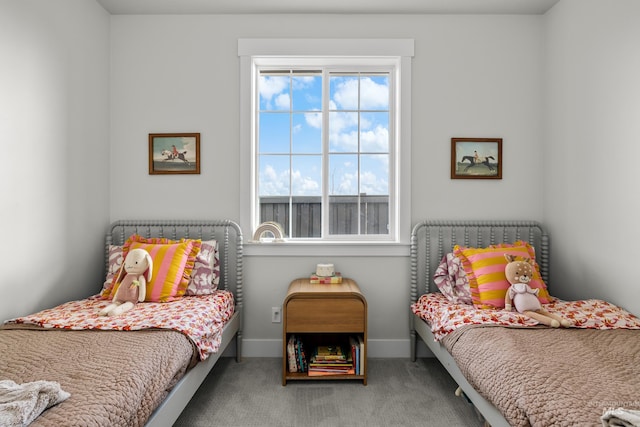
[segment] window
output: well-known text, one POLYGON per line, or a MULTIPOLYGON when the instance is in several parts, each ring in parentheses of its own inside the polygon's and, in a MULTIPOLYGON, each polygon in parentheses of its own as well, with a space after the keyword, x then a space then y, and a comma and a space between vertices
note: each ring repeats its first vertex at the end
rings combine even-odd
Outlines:
POLYGON ((274 221, 282 224, 286 238, 341 238, 368 235, 380 237, 390 235, 390 174, 389 165, 392 158, 393 136, 389 131, 393 124, 389 108, 392 90, 393 70, 353 71, 353 67, 341 71, 293 69, 280 70, 258 67, 256 132, 257 138, 257 187, 259 222, 274 221))
POLYGON ((413 53, 413 41, 402 40, 378 44, 374 41, 306 40, 242 40, 238 41, 241 60, 241 128, 243 171, 240 178, 244 180, 242 200, 243 226, 253 232, 261 222, 274 221, 282 225, 288 242, 401 242, 400 226, 408 226, 409 175, 410 125, 410 63, 405 52, 413 53), (362 48, 363 44, 374 50, 386 51, 373 54, 362 48), (327 55, 326 50, 335 50, 335 55, 327 55))

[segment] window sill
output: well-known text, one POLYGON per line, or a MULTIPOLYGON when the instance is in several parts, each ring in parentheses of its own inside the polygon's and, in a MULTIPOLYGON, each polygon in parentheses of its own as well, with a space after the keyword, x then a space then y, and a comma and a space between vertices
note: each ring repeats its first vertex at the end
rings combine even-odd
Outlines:
POLYGON ((296 242, 287 241, 283 242, 245 242, 243 253, 246 256, 374 256, 397 257, 408 257, 410 252, 410 247, 409 243, 359 242, 296 242))

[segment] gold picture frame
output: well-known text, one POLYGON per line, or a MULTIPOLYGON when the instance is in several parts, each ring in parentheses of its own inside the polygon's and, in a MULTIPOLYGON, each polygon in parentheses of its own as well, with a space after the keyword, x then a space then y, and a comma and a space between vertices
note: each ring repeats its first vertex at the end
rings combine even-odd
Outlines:
POLYGON ((149 135, 149 174, 200 174, 200 133, 155 133, 149 135))

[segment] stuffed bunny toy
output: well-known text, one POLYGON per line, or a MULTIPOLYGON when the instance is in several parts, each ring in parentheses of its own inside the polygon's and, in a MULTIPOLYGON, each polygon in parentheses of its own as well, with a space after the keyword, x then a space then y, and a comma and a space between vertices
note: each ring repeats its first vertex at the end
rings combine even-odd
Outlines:
POLYGON ((119 273, 115 283, 119 285, 112 299, 112 303, 100 311, 99 315, 117 316, 133 308, 136 303, 145 301, 146 292, 146 284, 152 277, 153 262, 149 253, 143 249, 133 249, 127 254, 119 273))
POLYGON ((541 304, 537 297, 540 289, 533 289, 528 285, 533 276, 534 263, 532 259, 527 258, 521 261, 517 260, 514 256, 505 253, 505 257, 508 263, 505 268, 505 274, 508 281, 511 285, 505 297, 505 310, 512 311, 512 302, 517 311, 541 323, 555 328, 560 326, 567 327, 571 325, 569 321, 547 311, 543 309, 541 304))

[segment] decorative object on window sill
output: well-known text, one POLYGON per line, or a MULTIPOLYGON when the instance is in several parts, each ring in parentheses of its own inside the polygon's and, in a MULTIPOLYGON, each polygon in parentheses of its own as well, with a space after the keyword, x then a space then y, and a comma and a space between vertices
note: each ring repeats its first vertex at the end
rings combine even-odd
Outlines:
POLYGON ((252 242, 262 243, 263 242, 283 242, 284 232, 280 224, 271 221, 260 224, 254 233, 252 242), (270 235, 273 237, 266 237, 270 235))
POLYGON ((502 179, 502 138, 451 138, 451 179, 502 179))

